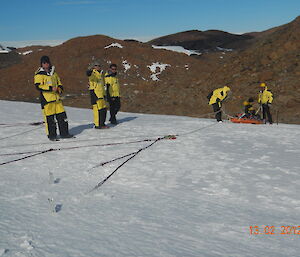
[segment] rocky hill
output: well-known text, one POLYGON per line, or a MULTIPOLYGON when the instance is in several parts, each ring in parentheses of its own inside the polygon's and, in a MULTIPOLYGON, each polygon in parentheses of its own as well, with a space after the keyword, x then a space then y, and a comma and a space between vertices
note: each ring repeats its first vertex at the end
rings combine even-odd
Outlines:
MULTIPOLYGON (((34 71, 38 68, 40 57, 44 55, 49 55, 59 74, 66 89, 65 104, 73 106, 89 107, 89 100, 87 88, 87 79, 85 72, 88 65, 93 59, 100 59, 103 69, 107 69, 110 63, 118 64, 123 97, 122 104, 122 111, 135 112, 185 115, 198 117, 203 114, 211 112, 211 108, 207 104, 206 95, 213 89, 221 86, 228 85, 232 88, 233 96, 226 104, 226 113, 233 114, 242 110, 241 102, 251 96, 256 97, 260 82, 266 82, 275 95, 275 100, 273 106, 273 113, 279 110, 279 122, 300 123, 300 89, 298 85, 300 78, 300 29, 300 17, 292 22, 256 36, 250 35, 251 44, 246 44, 233 51, 215 51, 204 53, 198 58, 166 50, 153 49, 150 44, 127 40, 123 41, 100 35, 75 38, 55 47, 31 48, 22 49, 22 51, 33 51, 29 54, 18 56, 22 59, 17 63, 0 69, 0 98, 10 100, 37 101, 38 93, 34 88, 33 83, 34 71)), ((221 46, 226 48, 231 46, 225 44, 221 46)))
POLYGON ((300 74, 300 16, 291 23, 278 27, 272 31, 267 33, 248 48, 242 51, 233 53, 224 65, 220 67, 219 71, 214 73, 214 81, 226 81, 239 86, 236 90, 236 94, 242 95, 244 92, 254 94, 253 90, 259 82, 263 81, 267 83, 275 96, 275 104, 280 113, 281 119, 286 121, 300 123, 300 88, 299 84, 300 74))
POLYGON ((16 64, 21 61, 21 59, 18 53, 15 52, 17 51, 12 51, 8 52, 0 53, 0 69, 3 68, 16 64))
POLYGON ((222 49, 232 49, 236 50, 245 48, 255 39, 257 35, 256 33, 252 34, 237 35, 222 31, 216 30, 198 31, 200 30, 191 30, 177 33, 165 36, 154 39, 147 43, 151 45, 164 46, 181 46, 186 49, 193 50, 197 50, 201 52, 222 51, 222 49))

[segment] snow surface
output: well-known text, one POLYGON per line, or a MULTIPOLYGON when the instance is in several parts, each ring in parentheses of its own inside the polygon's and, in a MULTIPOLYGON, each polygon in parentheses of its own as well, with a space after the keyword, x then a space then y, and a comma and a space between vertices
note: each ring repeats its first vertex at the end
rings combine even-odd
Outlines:
POLYGON ((203 54, 195 50, 188 50, 181 46, 159 46, 153 45, 151 46, 155 49, 163 49, 176 52, 183 53, 184 53, 188 55, 193 55, 191 54, 199 55, 203 54))
POLYGON ((107 49, 111 47, 115 47, 122 48, 124 47, 120 44, 118 43, 111 43, 111 44, 103 48, 107 49))
POLYGON ((281 226, 299 226, 300 206, 300 177, 299 173, 300 131, 298 125, 253 125, 226 123, 219 124, 212 120, 176 116, 118 113, 119 124, 106 130, 93 130, 92 125, 92 110, 66 107, 71 131, 77 138, 52 143, 46 138, 43 126, 28 126, 22 123, 41 121, 42 117, 39 104, 0 101, 1 124, 0 129, 1 163, 30 155, 17 153, 61 148, 61 151, 52 151, 26 159, 0 166, 0 256, 44 257, 70 256, 74 257, 125 256, 153 257, 214 256, 299 256, 299 234, 279 235, 281 226), (179 134, 178 138, 160 140, 141 152, 125 164, 98 189, 87 193, 127 159, 123 159, 95 168, 91 168, 100 163, 131 153, 149 145, 155 141, 135 142, 146 139, 154 139, 171 134, 179 134), (249 226, 266 226, 275 226, 277 235, 250 235, 249 226), (123 143, 118 145, 94 146, 111 143, 123 143), (79 146, 83 148, 62 149, 79 146))

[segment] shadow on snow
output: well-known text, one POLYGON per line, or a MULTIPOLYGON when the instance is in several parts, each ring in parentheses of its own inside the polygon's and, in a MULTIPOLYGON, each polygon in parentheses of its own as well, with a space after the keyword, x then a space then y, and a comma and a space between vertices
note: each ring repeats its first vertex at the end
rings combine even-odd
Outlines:
MULTIPOLYGON (((91 129, 94 128, 94 124, 90 123, 92 124, 87 124, 81 125, 74 127, 73 127, 69 130, 70 134, 77 135, 81 133, 85 130, 87 129, 91 129)), ((121 124, 122 123, 131 121, 137 118, 138 117, 124 117, 126 118, 118 119, 118 124, 121 124)))

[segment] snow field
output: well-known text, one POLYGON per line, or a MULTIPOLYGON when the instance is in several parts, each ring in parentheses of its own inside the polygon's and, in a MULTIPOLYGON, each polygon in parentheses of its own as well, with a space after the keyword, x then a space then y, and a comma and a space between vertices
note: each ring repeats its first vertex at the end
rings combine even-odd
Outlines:
MULTIPOLYGON (((270 235, 264 234, 250 235, 248 226, 275 226, 278 233, 281 226, 300 226, 299 221, 300 208, 299 193, 300 178, 299 173, 300 134, 298 125, 253 125, 225 123, 219 124, 213 120, 174 116, 127 113, 118 113, 119 124, 107 130, 93 130, 91 110, 66 107, 70 128, 77 138, 52 143, 46 138, 43 126, 35 127, 30 126, 0 127, 1 154, 99 144, 122 143, 146 139, 156 139, 161 136, 179 134, 176 140, 161 140, 140 153, 121 168, 97 190, 87 193, 126 159, 119 160, 103 166, 92 169, 95 165, 135 151, 153 142, 145 142, 54 151, 16 162, 0 166, 0 256, 96 256, 263 256, 298 256, 300 235, 270 235), (33 131, 17 136, 12 136, 29 130, 33 131), (49 198, 54 200, 51 205, 49 198)), ((0 101, 2 123, 32 122, 41 120, 40 106, 36 104, 0 101)), ((21 156, 1 156, 0 163, 15 159, 21 156)))

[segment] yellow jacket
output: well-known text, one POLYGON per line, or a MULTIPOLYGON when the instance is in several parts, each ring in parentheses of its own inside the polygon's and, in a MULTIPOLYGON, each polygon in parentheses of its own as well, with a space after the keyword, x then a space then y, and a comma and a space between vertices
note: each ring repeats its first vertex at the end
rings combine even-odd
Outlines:
POLYGON ((41 66, 35 73, 34 79, 34 83, 36 87, 41 93, 41 99, 42 106, 50 102, 56 102, 61 100, 59 95, 63 92, 63 88, 60 79, 58 75, 55 71, 55 67, 53 65, 50 70, 50 72, 46 72, 41 66), (53 90, 53 89, 57 88, 57 91, 53 90))
POLYGON ((248 113, 255 110, 252 104, 253 103, 251 103, 248 101, 244 101, 243 104, 245 108, 245 113, 248 113))
POLYGON ((103 75, 102 71, 100 72, 95 69, 94 69, 88 73, 89 79, 89 90, 94 92, 97 98, 99 99, 103 99, 106 94, 105 93, 103 76, 102 73, 103 75))
POLYGON ((120 88, 119 81, 116 75, 117 74, 111 74, 107 72, 105 75, 105 83, 107 87, 108 91, 108 95, 111 97, 120 97, 120 88))
POLYGON ((259 93, 258 98, 258 103, 263 104, 267 104, 267 103, 271 104, 273 100, 273 95, 269 90, 268 92, 267 87, 265 87, 263 91, 259 93))
POLYGON ((223 86, 225 87, 219 88, 214 90, 212 95, 209 101, 209 105, 210 105, 214 104, 218 102, 222 102, 227 96, 229 91, 230 91, 230 88, 227 86, 223 86))

